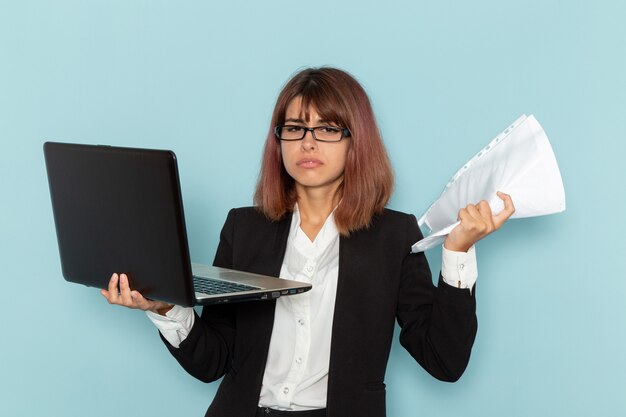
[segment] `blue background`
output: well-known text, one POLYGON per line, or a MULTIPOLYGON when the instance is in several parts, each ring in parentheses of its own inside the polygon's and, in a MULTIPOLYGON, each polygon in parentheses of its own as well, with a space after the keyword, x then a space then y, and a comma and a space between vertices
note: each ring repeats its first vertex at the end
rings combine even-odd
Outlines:
MULTIPOLYGON (((94 289, 68 284, 62 280, 42 150, 44 140, 172 149, 178 154, 192 259, 210 264, 228 207, 250 205, 263 141, 276 95, 289 76, 303 66, 332 64, 355 74, 370 94, 398 179, 391 207, 419 215, 428 207, 457 168, 522 113, 534 114, 547 132, 560 165, 569 205, 565 214, 508 222, 502 230, 478 244, 479 269, 478 300, 479 332, 468 369, 458 384, 432 380, 395 341, 386 378, 389 416, 552 416, 626 415, 626 296, 624 227, 624 116, 626 109, 625 7, 618 1, 485 1, 462 2, 288 1, 0 1, 0 241, 2 304, 0 355, 0 416, 203 415, 218 385, 194 381, 170 357, 144 313, 109 306, 94 289)), ((435 272, 439 269, 440 250, 427 253, 435 272)))

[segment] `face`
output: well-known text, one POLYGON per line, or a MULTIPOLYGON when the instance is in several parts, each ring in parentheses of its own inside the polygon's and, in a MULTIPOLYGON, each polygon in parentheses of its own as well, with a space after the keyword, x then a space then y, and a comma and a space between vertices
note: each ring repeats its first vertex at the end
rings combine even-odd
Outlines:
MULTIPOLYGON (((281 141, 281 149, 284 166, 289 174, 295 181, 297 193, 314 189, 334 193, 342 182, 344 173, 349 142, 350 138, 344 138, 338 142, 319 142, 314 139, 310 130, 301 141, 281 141)), ((337 126, 336 123, 322 119, 313 106, 308 107, 308 119, 305 111, 302 107, 300 97, 296 97, 288 105, 285 116, 285 124, 313 127, 322 126, 337 126)))

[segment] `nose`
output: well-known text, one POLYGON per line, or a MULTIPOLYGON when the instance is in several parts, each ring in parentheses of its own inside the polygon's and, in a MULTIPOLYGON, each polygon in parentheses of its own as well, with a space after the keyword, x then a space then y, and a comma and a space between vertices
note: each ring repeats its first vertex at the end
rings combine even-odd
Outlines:
POLYGON ((310 130, 305 133, 304 139, 303 137, 301 144, 301 148, 306 151, 310 151, 316 148, 318 142, 314 139, 313 135, 313 131, 310 130))

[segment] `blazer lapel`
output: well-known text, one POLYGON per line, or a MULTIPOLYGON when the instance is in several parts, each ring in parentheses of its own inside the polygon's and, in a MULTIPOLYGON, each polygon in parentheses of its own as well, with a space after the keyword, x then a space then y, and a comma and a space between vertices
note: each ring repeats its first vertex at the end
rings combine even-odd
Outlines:
POLYGON ((335 409, 340 408, 342 386, 345 387, 345 379, 350 379, 350 375, 347 375, 346 370, 357 368, 363 364, 352 363, 355 357, 349 352, 355 348, 351 342, 354 325, 351 321, 355 319, 354 315, 350 314, 354 300, 351 296, 350 288, 356 285, 357 274, 349 272, 352 266, 348 259, 354 259, 355 245, 358 236, 340 237, 338 278, 337 289, 332 328, 327 398, 327 409, 330 417, 335 409))
MULTIPOLYGON (((276 301, 264 301, 241 303, 238 307, 238 325, 242 330, 237 333, 248 335, 246 341, 239 346, 238 354, 253 365, 255 370, 247 376, 252 380, 250 386, 250 397, 242 395, 242 398, 253 398, 256 406, 260 392, 268 354, 274 320, 276 301)), ((260 273, 272 276, 279 276, 285 252, 292 217, 290 214, 280 221, 273 236, 267 236, 266 244, 263 251, 268 261, 260 273)))

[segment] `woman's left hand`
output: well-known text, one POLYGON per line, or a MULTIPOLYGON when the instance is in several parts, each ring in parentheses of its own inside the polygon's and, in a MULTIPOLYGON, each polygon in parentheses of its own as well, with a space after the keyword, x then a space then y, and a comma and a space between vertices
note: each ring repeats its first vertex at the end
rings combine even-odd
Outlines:
POLYGON ((460 210, 458 216, 461 223, 454 228, 444 241, 444 247, 449 250, 453 251, 466 252, 478 241, 493 232, 499 229, 510 216, 516 211, 510 196, 501 192, 497 192, 498 197, 504 201, 504 209, 498 214, 493 216, 489 205, 484 199, 475 205, 471 204, 460 210))

